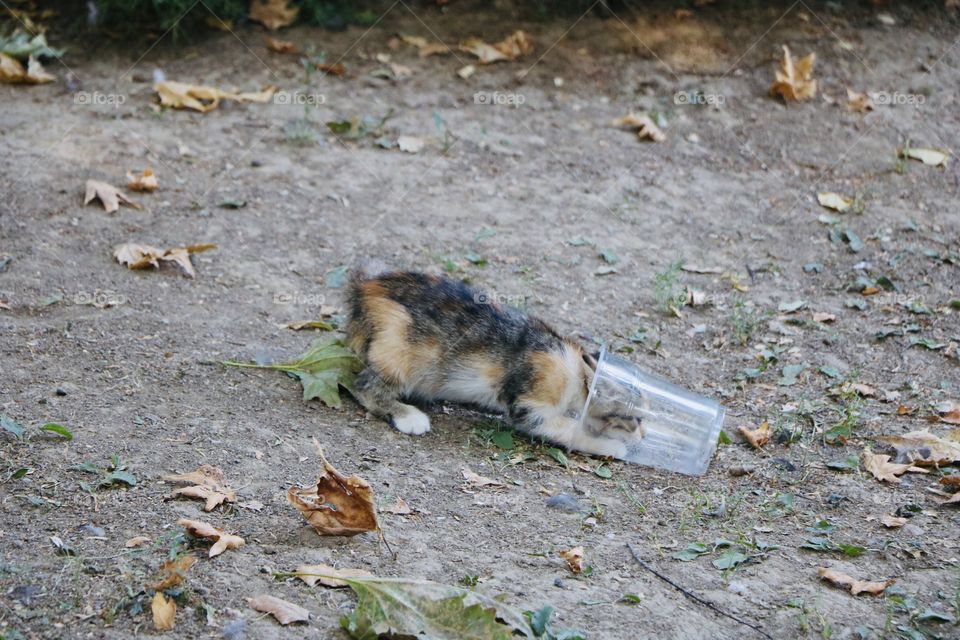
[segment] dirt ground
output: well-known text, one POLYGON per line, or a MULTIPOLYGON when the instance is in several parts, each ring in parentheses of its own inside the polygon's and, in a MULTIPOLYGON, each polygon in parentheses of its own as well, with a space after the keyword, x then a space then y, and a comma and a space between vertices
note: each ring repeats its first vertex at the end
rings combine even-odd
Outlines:
POLYGON ((0 434, 0 635, 4 638, 120 638, 154 634, 145 588, 163 560, 189 546, 176 519, 201 518, 246 538, 246 547, 200 561, 189 573, 172 637, 345 638, 338 619, 356 603, 353 595, 271 576, 315 561, 473 587, 522 609, 555 606, 554 626, 578 628, 589 638, 753 638, 762 634, 691 600, 633 560, 628 544, 651 568, 775 638, 960 638, 960 512, 932 491, 944 469, 883 484, 863 470, 837 471, 826 464, 885 447, 875 438, 927 428, 944 437, 956 428, 936 420, 936 404, 959 397, 957 299, 960 295, 960 169, 897 159, 900 146, 954 148, 960 126, 958 21, 938 3, 795 3, 717 3, 678 20, 671 5, 605 19, 593 14, 539 21, 457 4, 445 11, 395 4, 374 27, 336 32, 295 26, 279 35, 345 65, 345 77, 306 76, 297 57, 268 52, 256 25, 173 45, 158 34, 123 44, 90 38, 69 41, 56 83, 34 87, 0 86, 0 255, 1 412, 28 429, 24 440, 0 434), (214 361, 292 359, 317 336, 283 327, 343 304, 337 269, 363 258, 467 279, 590 343, 604 341, 649 369, 725 403, 732 444, 722 444, 706 476, 694 478, 571 454, 566 467, 537 442, 490 440, 497 419, 450 405, 432 409, 433 430, 419 439, 399 434, 346 400, 341 410, 301 401, 299 382, 274 371, 223 369, 214 361), (321 441, 332 463, 374 486, 392 555, 373 535, 321 539, 286 502, 287 487, 311 484, 319 470, 311 439, 321 441), (208 114, 155 108, 154 68, 170 79, 252 91, 270 83, 313 104, 224 104, 208 114), (530 33, 536 49, 517 61, 479 67, 467 81, 455 74, 473 59, 466 53, 425 58, 390 37, 408 33, 453 44, 473 35, 498 41, 519 27, 530 33), (204 514, 200 501, 167 500, 163 475, 217 464, 239 494, 238 505, 204 514), (195 280, 170 267, 134 273, 113 261, 112 246, 129 240, 167 247, 213 241, 218 249, 194 256, 195 280), (819 95, 809 102, 785 104, 767 94, 784 43, 800 56, 815 50, 819 95), (87 178, 123 185, 125 172, 150 166, 162 187, 112 215, 81 202, 87 178), (248 608, 245 599, 265 592, 299 604, 314 614, 308 625, 284 627, 248 608), (832 567, 861 579, 897 581, 884 595, 855 597, 818 579, 817 567, 832 567), (609 125, 630 111, 655 113, 668 137, 659 145, 609 125), (73 467, 86 461, 105 468, 116 455, 137 484, 84 491, 95 476, 73 467), (767 421, 775 438, 759 452, 742 443, 736 427, 767 421), (676 317, 659 307, 685 285, 707 299, 676 317), (868 114, 846 110, 846 88, 887 93, 868 114), (822 190, 857 196, 855 207, 841 215, 816 204, 822 190), (573 576, 556 551, 582 545, 589 575, 573 576), (501 491, 463 487, 465 467, 506 483, 501 491), (380 147, 379 136, 425 139, 418 154, 380 147), (355 138, 328 132, 325 121, 370 120, 355 138), (865 395, 827 393, 844 380, 870 385, 865 395), (583 507, 579 513, 547 505, 560 492, 583 507), (672 555, 699 541, 705 554, 685 563, 672 555), (73 441, 38 429, 49 421, 69 427, 73 441), (811 538, 827 536, 831 552, 800 548, 811 538), (887 513, 909 518, 900 529, 879 524, 887 513), (408 516, 388 512, 399 496, 415 511, 408 516), (749 560, 718 570, 733 550, 749 560), (76 100, 76 90, 118 98, 76 100), (792 385, 786 366, 807 364, 792 385), (860 556, 845 555, 842 544, 866 548, 860 556), (139 548, 124 547, 136 535, 151 539, 139 548))

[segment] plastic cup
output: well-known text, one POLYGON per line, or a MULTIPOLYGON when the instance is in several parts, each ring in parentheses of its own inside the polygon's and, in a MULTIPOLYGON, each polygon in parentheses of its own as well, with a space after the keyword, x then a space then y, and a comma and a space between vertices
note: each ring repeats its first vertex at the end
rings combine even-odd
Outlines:
POLYGON ((625 461, 684 474, 698 476, 704 474, 715 451, 726 411, 717 401, 698 395, 649 373, 628 361, 613 355, 602 347, 581 418, 585 418, 592 403, 602 403, 605 410, 612 408, 619 414, 639 416, 645 433, 642 438, 632 438, 625 442, 627 450, 625 461))

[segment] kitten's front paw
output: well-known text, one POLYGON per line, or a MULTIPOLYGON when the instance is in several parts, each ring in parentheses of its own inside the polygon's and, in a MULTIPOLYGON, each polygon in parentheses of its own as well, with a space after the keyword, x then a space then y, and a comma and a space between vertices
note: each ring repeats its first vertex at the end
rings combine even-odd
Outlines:
POLYGON ((399 431, 409 435, 422 435, 430 430, 430 424, 429 417, 421 411, 411 406, 402 416, 395 415, 391 420, 391 425, 399 431))

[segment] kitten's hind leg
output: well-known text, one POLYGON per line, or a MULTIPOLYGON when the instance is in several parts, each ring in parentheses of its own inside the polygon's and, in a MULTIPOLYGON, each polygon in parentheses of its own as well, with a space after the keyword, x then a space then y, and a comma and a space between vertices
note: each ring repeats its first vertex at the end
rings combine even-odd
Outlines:
POLYGON ((388 422, 392 426, 403 433, 411 435, 420 435, 430 431, 430 422, 428 416, 414 406, 401 402, 399 398, 401 394, 398 387, 386 381, 369 367, 362 372, 357 377, 354 390, 354 395, 360 404, 373 414, 388 422))

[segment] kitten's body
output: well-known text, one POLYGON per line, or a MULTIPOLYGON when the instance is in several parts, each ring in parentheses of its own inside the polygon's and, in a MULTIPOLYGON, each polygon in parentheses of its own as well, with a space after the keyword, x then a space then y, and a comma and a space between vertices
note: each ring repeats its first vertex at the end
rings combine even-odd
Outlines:
POLYGON ((513 308, 485 302, 486 297, 461 282, 417 273, 401 272, 366 279, 356 274, 350 282, 348 336, 350 345, 368 365, 356 381, 356 397, 367 409, 406 434, 422 434, 430 429, 429 418, 420 410, 402 400, 462 402, 506 413, 515 427, 527 433, 576 450, 602 455, 622 456, 625 451, 624 436, 641 437, 639 418, 607 414, 581 422, 578 416, 584 405, 593 368, 580 346, 562 338, 546 324, 513 308))

